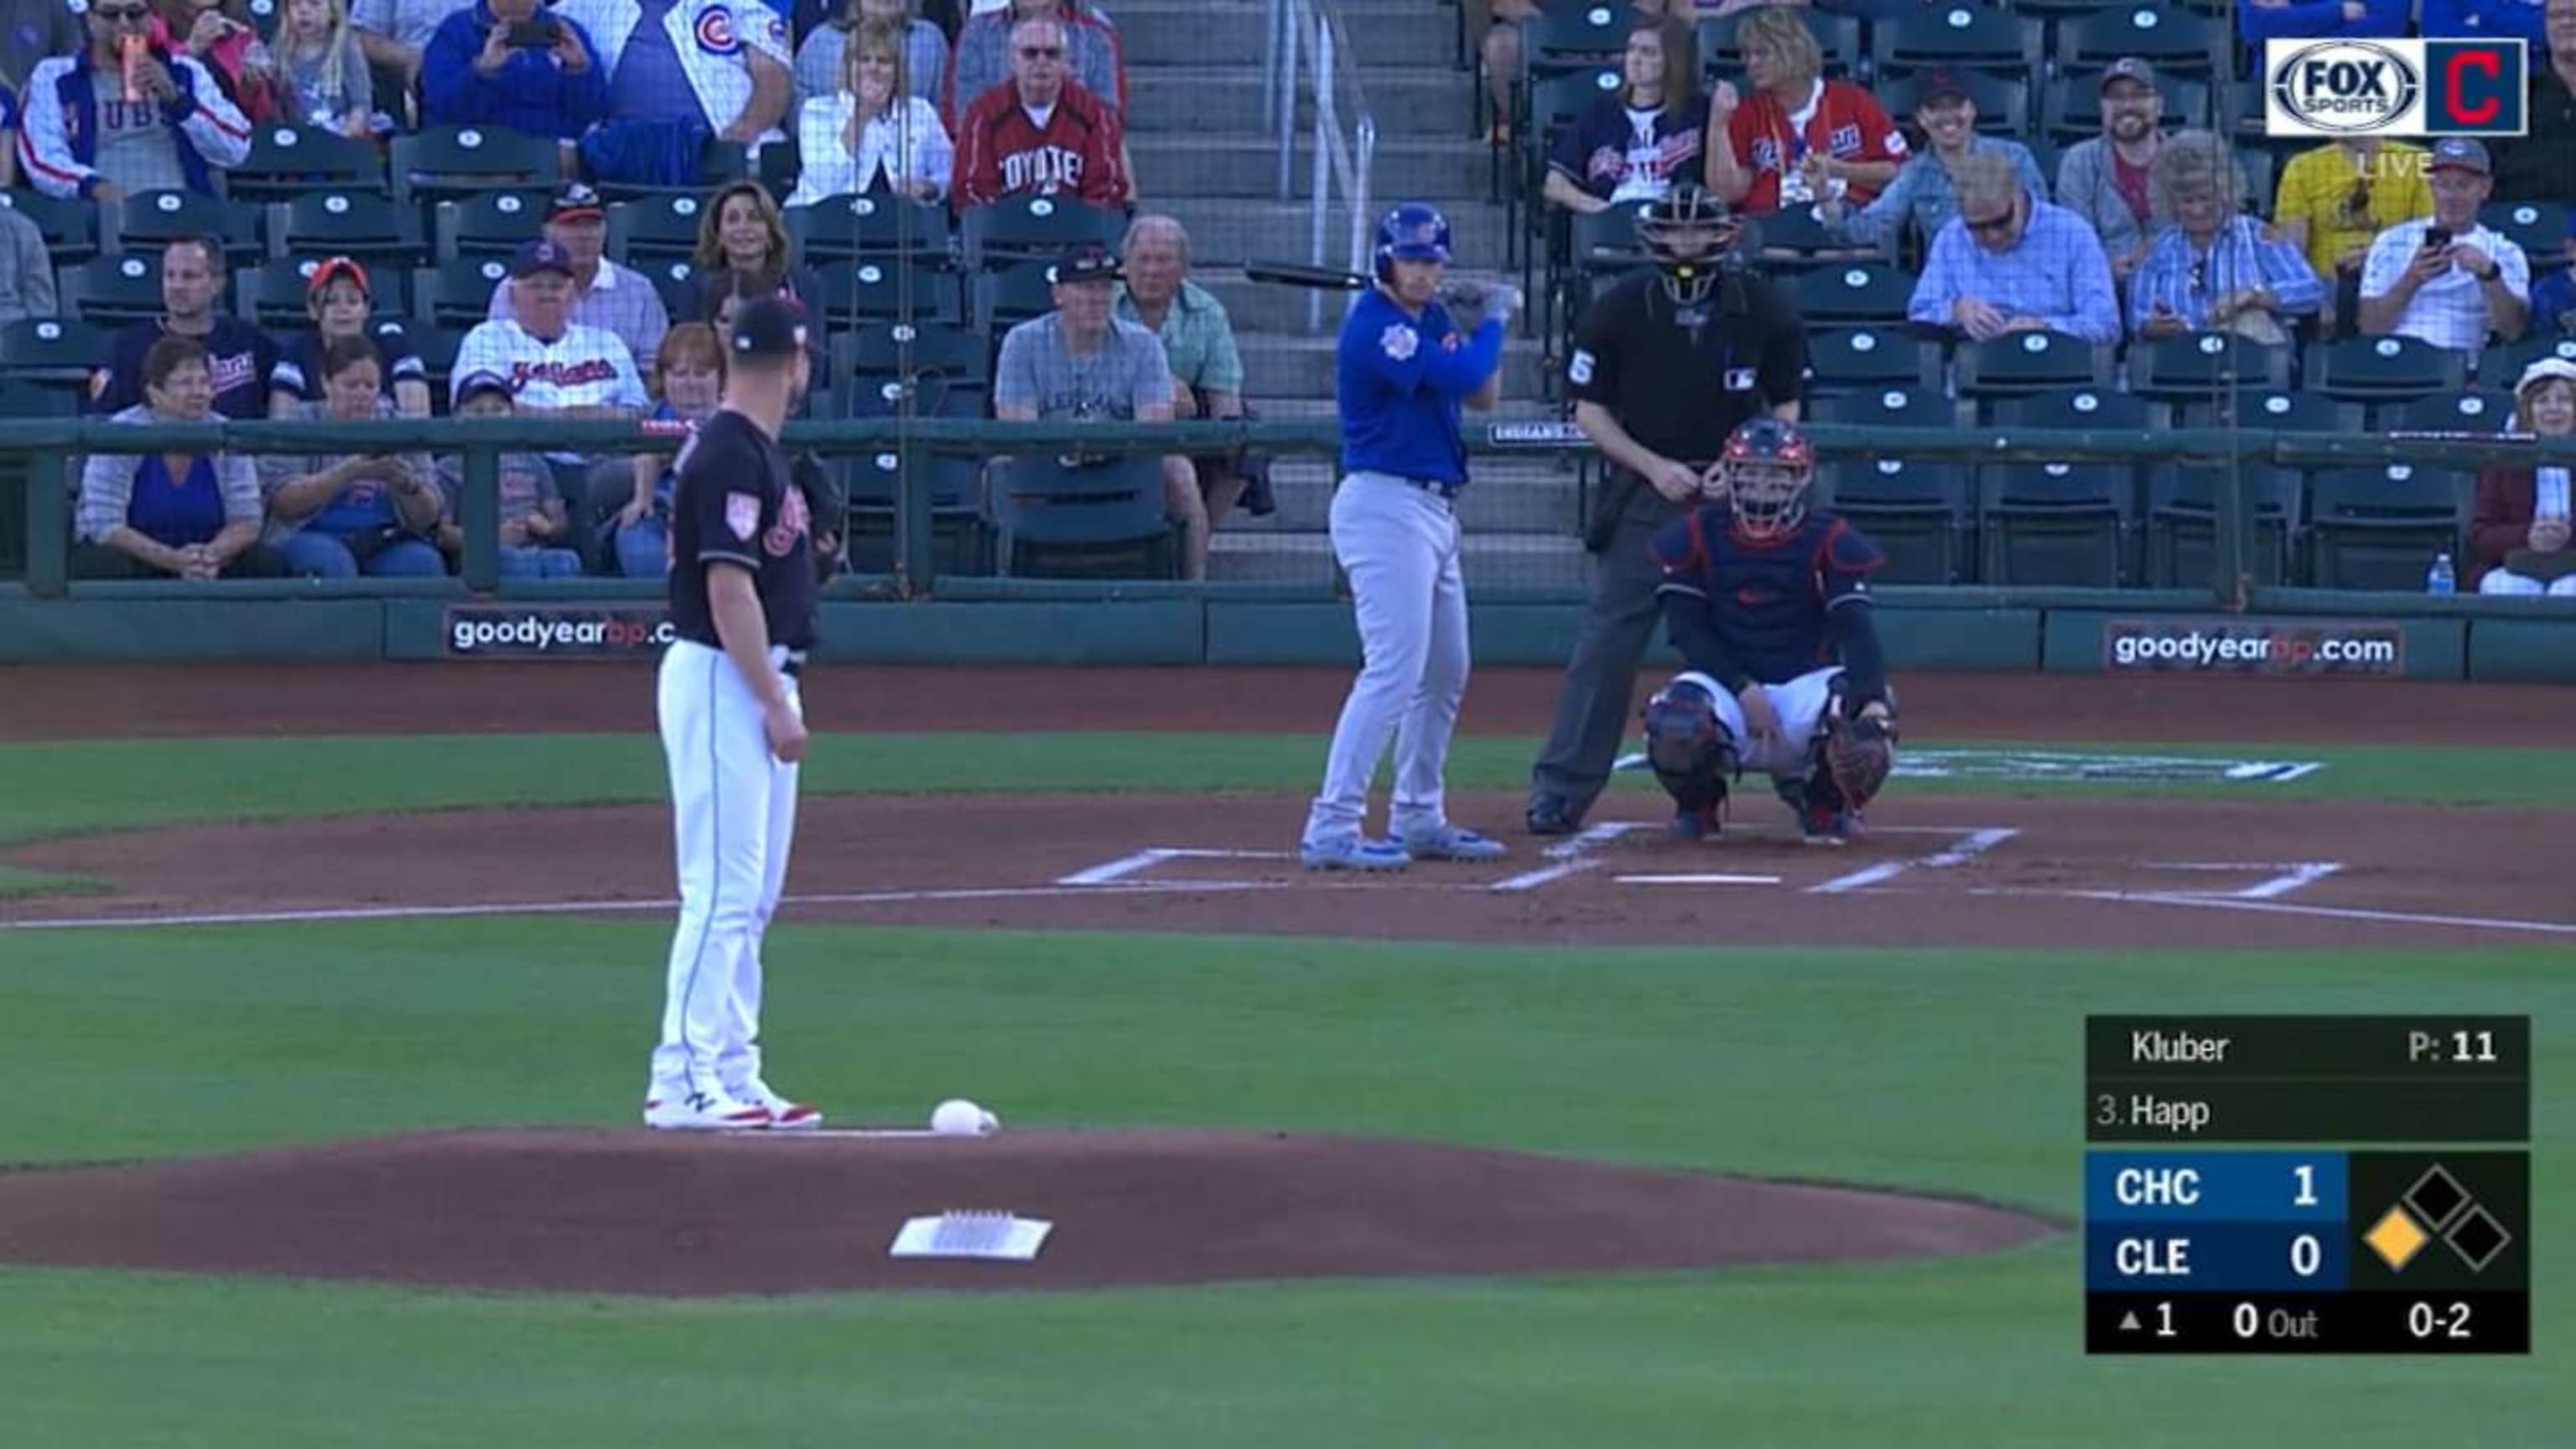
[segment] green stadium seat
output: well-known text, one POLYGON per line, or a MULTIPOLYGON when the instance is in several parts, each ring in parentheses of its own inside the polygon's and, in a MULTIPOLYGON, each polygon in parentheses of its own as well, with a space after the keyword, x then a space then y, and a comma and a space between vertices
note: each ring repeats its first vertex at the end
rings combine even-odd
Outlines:
POLYGON ((1169 578, 1178 573, 1179 548, 1175 525, 1166 517, 1160 460, 1150 455, 1125 455, 1097 465, 1070 467, 1051 454, 1026 454, 994 461, 987 488, 987 518, 995 533, 998 571, 1006 575, 1049 577, 1169 578))
POLYGON ((437 260, 442 263, 459 258, 491 257, 508 258, 525 242, 540 237, 551 197, 537 191, 492 191, 438 203, 432 211, 433 238, 437 260))
MULTIPOLYGON (((2150 471, 2145 520, 2145 586, 2153 588, 2203 587, 2212 581, 2216 554, 2216 502, 2221 470, 2214 467, 2165 465, 2150 471)), ((2302 478, 2295 470, 2249 463, 2242 470, 2255 507, 2256 533, 2248 561, 2255 585, 2278 585, 2287 581, 2289 559, 2300 515, 2302 478)))
POLYGON ((430 248, 423 235, 418 212, 372 192, 333 190, 299 194, 275 212, 273 256, 348 255, 368 264, 372 271, 421 265, 429 259, 430 248))
POLYGON ((1858 390, 1882 390, 1889 387, 1938 387, 1940 374, 1939 345, 1922 339, 1906 328, 1820 329, 1809 334, 1807 377, 1809 395, 1858 390))
POLYGON ((2467 385, 2467 360, 2461 353, 2406 336, 2353 337, 2311 345, 2303 372, 2306 387, 2342 400, 2372 404, 2404 401, 2462 389, 2467 385))
POLYGON ((271 124, 256 129, 248 159, 225 175, 226 193, 233 200, 255 202, 282 201, 312 189, 390 193, 383 156, 374 145, 313 126, 271 124))
POLYGON ((2041 23, 2003 7, 1951 3, 1932 6, 1889 25, 1883 21, 1872 28, 1878 73, 1883 77, 1939 66, 1994 70, 2004 74, 2035 75, 2041 72, 2043 29, 2041 23))
POLYGON ((2311 476, 2308 491, 2308 581, 2321 588, 2420 592, 2434 555, 2447 551, 2459 559, 2466 477, 2393 463, 2382 467, 2325 470, 2311 476))
POLYGON ((1811 327, 1859 325, 1902 328, 1917 279, 1891 264, 1862 261, 1837 267, 1820 267, 1796 273, 1789 286, 1802 319, 1811 327))
POLYGON ((2290 385, 2292 354, 2288 347, 2261 344, 2225 332, 2204 332, 2131 343, 2126 365, 2129 390, 2140 397, 2171 403, 2207 402, 2221 394, 2250 389, 2285 389, 2290 385))
POLYGON ((902 259, 946 261, 952 253, 952 232, 945 208, 874 195, 844 195, 825 198, 785 213, 787 228, 803 265, 819 268, 863 258, 880 261, 902 259))
POLYGON ((218 238, 227 256, 237 263, 262 257, 268 250, 267 230, 262 209, 185 191, 166 190, 141 193, 127 197, 121 206, 101 214, 116 227, 116 248, 128 253, 160 251, 170 240, 185 237, 218 238))
POLYGON ((53 198, 31 190, 0 191, 0 205, 17 211, 38 227, 53 265, 58 268, 85 262, 100 253, 99 210, 95 203, 85 198, 53 198))
POLYGON ((397 202, 430 201, 494 190, 550 192, 561 180, 561 150, 552 138, 533 136, 496 126, 433 127, 394 138, 390 146, 389 175, 397 202))
POLYGON ((1893 387, 1874 391, 1865 389, 1825 395, 1814 399, 1805 411, 1814 422, 1827 424, 1955 430, 1963 424, 1961 404, 1943 394, 1937 387, 1893 387))
POLYGON ((609 254, 637 267, 659 258, 692 258, 697 248, 703 204, 699 195, 686 193, 661 193, 613 203, 608 209, 606 248, 609 254))
POLYGON ((1090 240, 1115 249, 1124 231, 1123 218, 1115 211, 1093 207, 1068 198, 1039 195, 1019 195, 964 210, 962 221, 964 264, 971 269, 986 269, 1033 257, 1052 259, 1070 245, 1090 240))
POLYGON ((2136 484, 2132 468, 2106 463, 2013 463, 1980 469, 1979 531, 1983 549, 1981 579, 1992 586, 2119 587, 2128 574, 2127 555, 2136 484))
POLYGON ((2051 330, 2011 333, 1982 342, 1963 342, 1955 354, 1958 393, 1965 399, 1978 400, 2025 395, 2055 390, 2088 388, 2107 393, 2112 381, 2112 348, 2051 330))
POLYGON ((2382 406, 2373 421, 2373 426, 2388 431, 2445 432, 2503 432, 2513 428, 2515 404, 2511 394, 2499 391, 2471 391, 2382 406))
POLYGON ((1972 515, 1973 479, 1969 469, 1952 463, 1914 463, 1891 455, 1868 458, 1836 458, 1819 466, 1819 501, 1850 520, 1886 553, 1887 563, 1874 577, 1881 583, 1944 586, 1970 581, 1968 536, 1972 515))

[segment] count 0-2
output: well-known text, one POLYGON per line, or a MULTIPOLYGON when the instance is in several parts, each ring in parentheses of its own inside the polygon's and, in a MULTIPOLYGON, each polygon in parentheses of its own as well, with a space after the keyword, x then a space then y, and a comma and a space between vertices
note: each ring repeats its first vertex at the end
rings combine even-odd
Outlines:
POLYGON ((2492 1064, 2498 1062, 2493 1031, 2485 1029, 2461 1029, 2447 1032, 2416 1030, 2408 1031, 2407 1053, 2410 1063, 2455 1063, 2492 1064))

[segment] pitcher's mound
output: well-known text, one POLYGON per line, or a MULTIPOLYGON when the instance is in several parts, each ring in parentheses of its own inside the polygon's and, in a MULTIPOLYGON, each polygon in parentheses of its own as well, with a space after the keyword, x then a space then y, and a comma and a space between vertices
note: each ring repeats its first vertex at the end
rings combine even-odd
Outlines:
POLYGON ((411 1282, 488 1290, 680 1295, 905 1289, 1052 1289, 1285 1277, 1558 1273, 1957 1254, 2005 1249, 2055 1231, 2038 1218, 1973 1203, 1396 1141, 1218 1132, 1011 1132, 985 1139, 781 1134, 697 1136, 639 1131, 447 1132, 154 1164, 0 1172, 0 1261, 411 1282), (1056 1225, 1035 1263, 892 1259, 887 1250, 905 1219, 959 1209, 1005 1210, 1056 1225))

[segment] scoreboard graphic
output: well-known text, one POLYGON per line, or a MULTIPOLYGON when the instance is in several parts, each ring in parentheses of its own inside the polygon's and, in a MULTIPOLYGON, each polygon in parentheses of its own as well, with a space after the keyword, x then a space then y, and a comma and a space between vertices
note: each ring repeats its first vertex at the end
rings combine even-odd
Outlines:
POLYGON ((2086 1348, 2095 1354, 2332 1353, 2528 1354, 2530 1023, 2523 1017, 2095 1017, 2087 1018, 2084 1163, 2086 1348))

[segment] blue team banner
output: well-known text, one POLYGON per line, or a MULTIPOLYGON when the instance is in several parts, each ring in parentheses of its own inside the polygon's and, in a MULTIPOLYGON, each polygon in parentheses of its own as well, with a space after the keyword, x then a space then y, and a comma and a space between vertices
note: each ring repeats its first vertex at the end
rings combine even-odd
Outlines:
POLYGON ((2523 39, 2390 39, 2295 39, 2266 41, 2264 50, 2265 130, 2271 136, 2519 137, 2527 132, 2526 49, 2523 39))
POLYGON ((2087 1221, 2130 1222, 2283 1222, 2327 1224, 2338 1228, 2348 1217, 2348 1154, 2339 1151, 2185 1152, 2091 1150, 2086 1153, 2084 1206, 2087 1221))
POLYGON ((2088 1292, 2212 1293, 2341 1292, 2349 1286, 2348 1235, 2340 1223, 2110 1222, 2089 1222, 2086 1231, 2086 1283, 2088 1292))

